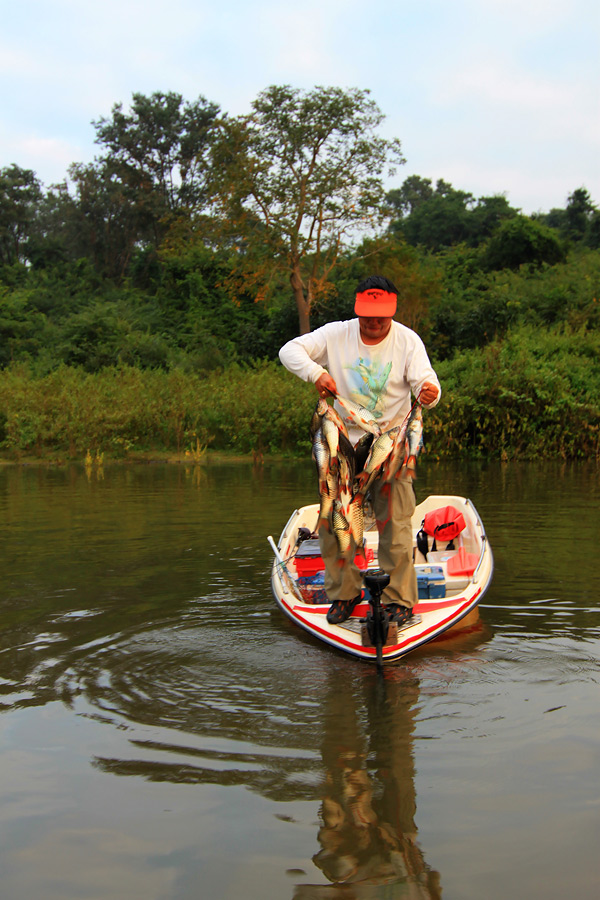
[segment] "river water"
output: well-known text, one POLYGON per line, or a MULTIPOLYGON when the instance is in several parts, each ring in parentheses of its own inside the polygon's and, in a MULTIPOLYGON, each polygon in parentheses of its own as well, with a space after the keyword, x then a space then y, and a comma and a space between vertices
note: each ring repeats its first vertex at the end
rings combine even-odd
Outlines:
POLYGON ((494 582, 482 601, 479 626, 403 659, 378 678, 375 667, 338 654, 296 629, 277 609, 270 593, 268 533, 277 537, 295 506, 316 500, 312 464, 153 465, 47 468, 8 467, 0 471, 2 565, 0 569, 0 865, 3 900, 352 900, 556 898, 596 898, 600 892, 600 673, 600 604, 598 592, 600 531, 600 479, 596 464, 439 464, 424 457, 416 487, 418 501, 433 492, 470 496, 482 516, 495 556, 494 582))

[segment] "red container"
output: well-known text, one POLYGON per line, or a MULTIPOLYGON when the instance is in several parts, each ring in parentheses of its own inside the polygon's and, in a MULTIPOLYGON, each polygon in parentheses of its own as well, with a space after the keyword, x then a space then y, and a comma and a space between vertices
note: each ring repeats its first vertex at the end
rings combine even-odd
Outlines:
MULTIPOLYGON (((310 556, 300 557, 296 556, 295 560, 296 570, 299 577, 308 577, 324 570, 325 566, 321 556, 310 556)), ((366 557, 366 561, 362 554, 355 555, 355 562, 359 569, 363 570, 372 565, 374 558, 374 551, 368 548, 365 553, 366 557)))

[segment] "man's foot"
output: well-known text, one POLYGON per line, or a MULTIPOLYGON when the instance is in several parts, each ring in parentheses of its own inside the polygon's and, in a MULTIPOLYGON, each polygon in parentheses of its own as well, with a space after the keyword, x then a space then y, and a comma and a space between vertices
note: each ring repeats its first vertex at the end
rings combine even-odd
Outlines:
POLYGON ((384 609, 389 621, 401 626, 408 624, 413 617, 413 612, 411 608, 396 603, 392 603, 385 606, 384 609))
POLYGON ((346 601, 338 600, 334 601, 330 607, 326 615, 327 621, 331 624, 340 624, 347 620, 351 615, 354 609, 360 602, 363 596, 362 592, 354 598, 346 601))

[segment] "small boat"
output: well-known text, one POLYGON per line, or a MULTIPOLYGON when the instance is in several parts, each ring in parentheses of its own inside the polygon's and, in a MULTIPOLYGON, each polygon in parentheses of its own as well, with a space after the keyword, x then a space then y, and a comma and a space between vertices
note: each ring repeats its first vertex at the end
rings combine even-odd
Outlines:
POLYGON ((473 619, 473 614, 492 579, 493 555, 482 521, 473 503, 468 498, 452 495, 432 495, 418 505, 412 519, 414 546, 413 555, 419 590, 419 598, 408 626, 399 627, 390 622, 385 634, 374 640, 372 622, 377 610, 378 590, 373 587, 378 575, 382 574, 377 562, 378 533, 374 519, 365 521, 365 551, 356 557, 356 562, 365 574, 365 597, 347 621, 339 625, 328 624, 326 615, 329 605, 324 588, 324 566, 316 533, 319 511, 319 504, 306 505, 293 512, 277 543, 269 535, 268 540, 274 554, 271 577, 272 590, 277 604, 290 619, 310 634, 329 645, 367 662, 389 663, 473 619))

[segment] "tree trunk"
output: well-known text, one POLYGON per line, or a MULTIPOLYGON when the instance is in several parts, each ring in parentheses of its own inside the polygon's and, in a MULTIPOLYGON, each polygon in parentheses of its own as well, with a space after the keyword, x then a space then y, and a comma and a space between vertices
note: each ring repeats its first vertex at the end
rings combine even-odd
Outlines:
POLYGON ((305 293, 304 286, 298 263, 293 263, 290 274, 290 281, 294 295, 298 312, 299 332, 300 335, 310 332, 310 310, 311 304, 310 291, 307 297, 305 293))

